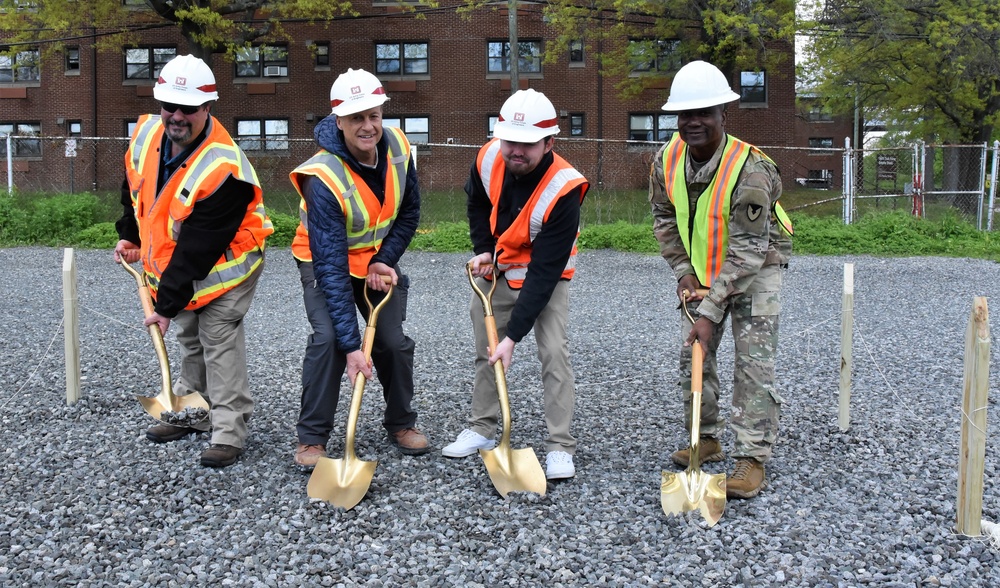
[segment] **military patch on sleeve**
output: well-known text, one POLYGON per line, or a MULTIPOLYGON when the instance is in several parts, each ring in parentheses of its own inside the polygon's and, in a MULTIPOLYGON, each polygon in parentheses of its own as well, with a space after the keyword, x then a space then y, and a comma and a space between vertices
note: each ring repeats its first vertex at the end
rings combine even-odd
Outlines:
POLYGON ((747 207, 747 214, 748 220, 752 223, 759 219, 763 211, 764 207, 758 204, 749 204, 747 207))

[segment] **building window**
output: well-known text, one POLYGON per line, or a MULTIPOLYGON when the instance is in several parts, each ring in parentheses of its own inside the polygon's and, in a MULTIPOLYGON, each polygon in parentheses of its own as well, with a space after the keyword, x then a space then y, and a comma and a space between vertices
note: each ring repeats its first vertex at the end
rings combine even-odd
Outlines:
POLYGON ((69 121, 67 124, 68 135, 76 137, 82 136, 82 121, 69 121))
POLYGON ((679 51, 680 41, 676 39, 669 39, 665 40, 629 40, 629 57, 633 73, 639 74, 648 73, 664 73, 675 72, 681 68, 681 60, 679 51))
POLYGON ((324 67, 328 68, 330 64, 329 57, 329 52, 330 46, 328 42, 316 42, 313 46, 314 67, 319 68, 324 67))
POLYGON ((811 122, 832 122, 833 118, 831 114, 825 111, 821 105, 814 103, 809 105, 809 110, 807 116, 807 120, 811 122))
POLYGON ((810 155, 827 155, 833 152, 826 150, 819 151, 822 149, 832 149, 834 146, 834 141, 832 137, 810 137, 808 140, 808 146, 812 149, 818 150, 810 152, 810 155))
POLYGON ((570 129, 570 136, 575 137, 583 136, 585 131, 584 124, 585 115, 582 113, 572 113, 569 115, 570 129))
POLYGON ((238 78, 281 77, 288 77, 288 53, 285 47, 263 45, 239 49, 236 54, 235 75, 238 78))
POLYGON ((429 70, 428 43, 378 43, 376 47, 376 74, 409 75, 427 74, 429 70))
POLYGON ((124 121, 125 135, 127 138, 132 136, 137 125, 137 120, 133 119, 124 121))
POLYGON ((40 123, 31 122, 29 123, 0 123, 0 157, 7 157, 7 148, 6 135, 14 135, 18 137, 11 140, 12 157, 32 158, 41 156, 41 140, 37 137, 41 136, 40 123))
POLYGON ((493 115, 488 117, 488 121, 487 136, 488 139, 492 139, 494 131, 495 126, 499 119, 499 115, 493 115))
MULTIPOLYGON (((0 55, 0 82, 28 82, 40 80, 40 72, 39 67, 40 59, 39 52, 36 48, 17 52, 12 55, 0 55)), ((6 48, 0 48, 2 50, 6 48)))
POLYGON ((173 47, 153 47, 149 48, 143 48, 125 49, 125 78, 132 80, 158 79, 163 66, 177 55, 177 50, 173 47))
POLYGON ((80 52, 79 47, 67 47, 65 53, 65 69, 67 73, 72 72, 80 72, 80 52))
MULTIPOLYGON (((541 63, 542 45, 541 41, 518 41, 519 73, 541 73, 541 63)), ((492 41, 488 43, 488 73, 506 73, 510 71, 510 42, 492 41)))
POLYGON ((575 66, 579 67, 585 65, 584 52, 584 45, 582 40, 574 40, 569 43, 569 62, 570 66, 575 66))
POLYGON ((668 114, 630 114, 629 140, 665 142, 670 139, 673 133, 677 131, 677 116, 668 114))
POLYGON ((429 118, 425 116, 419 117, 383 118, 383 126, 399 128, 403 130, 410 142, 416 144, 418 143, 425 144, 430 142, 429 133, 429 118))
POLYGON ((765 72, 742 71, 740 74, 740 100, 741 104, 766 104, 767 100, 766 83, 765 72))
POLYGON ((288 119, 257 119, 253 120, 237 120, 237 142, 242 149, 248 151, 268 151, 285 150, 289 149, 288 134, 288 119))

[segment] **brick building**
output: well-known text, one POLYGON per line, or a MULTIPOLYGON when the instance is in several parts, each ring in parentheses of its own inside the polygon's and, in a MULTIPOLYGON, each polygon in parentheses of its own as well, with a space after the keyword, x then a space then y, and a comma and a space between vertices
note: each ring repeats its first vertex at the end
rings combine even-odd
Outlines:
MULTIPOLYGON (((505 10, 482 9, 465 18, 455 13, 459 0, 441 0, 441 8, 426 11, 422 20, 399 10, 398 0, 354 0, 360 16, 313 24, 292 21, 284 25, 292 40, 254 47, 233 61, 218 53, 211 61, 221 96, 212 113, 241 141, 265 185, 290 191, 286 173, 315 150, 311 140, 314 125, 329 113, 329 88, 336 76, 350 67, 367 69, 381 78, 391 99, 384 114, 388 123, 402 126, 417 146, 421 183, 435 190, 462 187, 477 146, 487 139, 500 107, 510 93, 508 16, 505 10)), ((120 52, 97 52, 88 38, 43 61, 29 48, 0 63, 0 134, 60 137, 59 141, 20 138, 12 144, 15 185, 30 187, 43 177, 57 185, 70 164, 64 137, 80 136, 74 158, 77 189, 113 190, 121 183, 124 140, 138 115, 157 110, 151 91, 160 67, 175 55, 190 52, 175 26, 145 30, 141 44, 120 52), (90 137, 119 138, 95 141, 90 137)), ((644 188, 655 146, 634 141, 664 142, 674 128, 675 118, 659 110, 668 95, 669 79, 653 83, 636 98, 622 99, 615 88, 619 80, 601 75, 598 61, 582 42, 552 64, 539 59, 549 30, 539 4, 524 2, 518 12, 520 85, 546 93, 561 115, 558 149, 599 188, 644 188)), ((789 57, 778 71, 730 72, 732 87, 744 97, 729 107, 727 131, 747 141, 764 146, 791 147, 797 145, 793 47, 780 45, 789 57)), ((769 150, 789 182, 804 175, 794 150, 769 150)), ((664 49, 632 75, 675 67, 665 42, 664 49)), ((0 159, 0 174, 8 174, 5 156, 0 159)))
MULTIPOLYGON (((809 148, 804 155, 795 159, 794 167, 789 171, 794 174, 796 183, 803 186, 826 189, 841 188, 843 184, 843 150, 845 138, 853 137, 853 122, 850 117, 831 114, 824 109, 822 99, 813 93, 803 92, 798 96, 798 112, 795 124, 795 130, 798 146, 809 148), (824 148, 837 149, 836 151, 823 151, 824 148)), ((855 149, 860 146, 852 145, 855 149)))

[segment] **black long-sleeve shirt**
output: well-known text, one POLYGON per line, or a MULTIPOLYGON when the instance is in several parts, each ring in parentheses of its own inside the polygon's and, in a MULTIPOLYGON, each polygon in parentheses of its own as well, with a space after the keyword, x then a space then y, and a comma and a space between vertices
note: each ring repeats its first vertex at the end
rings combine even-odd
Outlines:
MULTIPOLYGON (((583 187, 577 187, 569 194, 557 201, 532 244, 532 250, 525 280, 506 327, 506 336, 515 342, 520 342, 533 326, 536 319, 548 303, 572 252, 579 228, 583 187)), ((506 171, 497 208, 497 225, 495 234, 491 229, 490 221, 493 205, 482 183, 477 167, 473 164, 465 189, 468 196, 468 216, 473 249, 476 254, 495 253, 497 237, 507 230, 522 211, 541 179, 553 162, 553 152, 548 152, 532 172, 519 178, 506 171)))

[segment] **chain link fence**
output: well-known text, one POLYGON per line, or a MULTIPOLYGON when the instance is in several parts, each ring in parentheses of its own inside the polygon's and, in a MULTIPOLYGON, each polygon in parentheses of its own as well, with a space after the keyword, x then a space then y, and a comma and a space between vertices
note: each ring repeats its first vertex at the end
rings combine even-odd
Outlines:
MULTIPOLYGON (((993 145, 927 145, 919 143, 903 147, 854 150, 847 139, 843 148, 760 147, 778 164, 783 177, 786 210, 839 216, 848 224, 865 214, 902 209, 920 217, 935 219, 953 213, 982 230, 992 230, 1000 142, 993 145)), ((100 193, 116 202, 124 175, 124 157, 129 139, 122 137, 45 137, 26 135, 0 136, 0 178, 7 181, 7 189, 21 194, 100 193)), ((650 218, 646 197, 649 168, 661 142, 559 138, 555 149, 585 175, 592 184, 587 201, 587 220, 603 224, 620 220, 636 224, 650 218)), ((480 145, 431 143, 414 145, 424 207, 433 210, 432 218, 441 221, 465 221, 464 185, 480 145)), ((270 143, 281 150, 246 150, 265 191, 265 201, 270 210, 294 215, 299 201, 287 177, 291 170, 314 154, 318 147, 312 139, 287 139, 270 143)))

